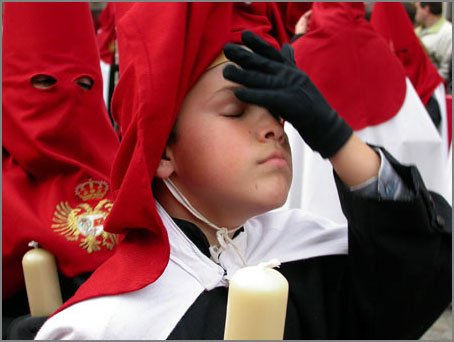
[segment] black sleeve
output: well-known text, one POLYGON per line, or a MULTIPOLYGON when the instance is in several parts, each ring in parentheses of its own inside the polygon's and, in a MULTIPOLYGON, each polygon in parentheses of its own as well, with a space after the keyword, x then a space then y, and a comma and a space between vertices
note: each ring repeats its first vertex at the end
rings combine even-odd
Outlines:
POLYGON ((335 175, 336 183, 343 211, 349 223, 349 248, 347 286, 343 305, 347 318, 344 329, 345 337, 360 339, 418 339, 425 332, 451 302, 451 228, 452 210, 448 203, 439 195, 427 190, 416 167, 400 165, 389 153, 381 149, 405 184, 416 194, 412 200, 398 201, 362 198, 349 191, 339 178, 335 175))

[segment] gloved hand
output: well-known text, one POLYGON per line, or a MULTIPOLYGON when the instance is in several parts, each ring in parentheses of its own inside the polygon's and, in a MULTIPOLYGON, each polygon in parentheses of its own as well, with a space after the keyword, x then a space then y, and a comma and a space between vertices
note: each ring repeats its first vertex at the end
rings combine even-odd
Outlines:
POLYGON ((274 116, 283 118, 294 126, 307 144, 315 151, 319 152, 323 158, 331 157, 345 144, 353 132, 351 128, 329 105, 305 73, 296 67, 293 56, 293 48, 289 45, 285 44, 280 52, 250 31, 243 31, 242 36, 243 44, 253 52, 247 50, 239 45, 229 43, 224 48, 224 52, 227 58, 241 67, 230 64, 224 68, 223 75, 227 79, 245 86, 234 90, 235 95, 242 101, 267 108, 274 116))

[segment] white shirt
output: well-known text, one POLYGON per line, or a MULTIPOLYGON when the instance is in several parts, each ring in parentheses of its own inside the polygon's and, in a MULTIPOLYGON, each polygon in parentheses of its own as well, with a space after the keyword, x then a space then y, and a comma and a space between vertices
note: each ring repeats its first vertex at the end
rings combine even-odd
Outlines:
POLYGON ((444 79, 448 79, 449 73, 449 66, 451 62, 452 54, 452 24, 444 18, 442 16, 435 24, 427 28, 417 27, 416 29, 416 33, 419 37, 424 45, 432 61, 437 68, 440 74, 444 79))

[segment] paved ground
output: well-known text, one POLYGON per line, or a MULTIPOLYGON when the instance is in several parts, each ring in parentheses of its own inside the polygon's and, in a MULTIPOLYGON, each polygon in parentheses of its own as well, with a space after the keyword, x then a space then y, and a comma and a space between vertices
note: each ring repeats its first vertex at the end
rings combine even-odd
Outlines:
POLYGON ((424 340, 448 341, 452 341, 452 309, 450 309, 445 311, 429 330, 425 333, 421 339, 424 340))

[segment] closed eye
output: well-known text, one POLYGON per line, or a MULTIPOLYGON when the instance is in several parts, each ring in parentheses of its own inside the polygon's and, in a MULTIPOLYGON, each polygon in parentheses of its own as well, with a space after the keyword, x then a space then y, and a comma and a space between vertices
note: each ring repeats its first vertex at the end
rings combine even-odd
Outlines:
POLYGON ((247 105, 236 99, 229 96, 227 99, 227 104, 221 107, 220 111, 224 116, 234 118, 238 118, 244 115, 245 111, 246 111, 247 105))
POLYGON ((235 114, 228 114, 224 115, 224 116, 232 118, 238 118, 242 116, 243 116, 244 112, 244 111, 239 112, 241 113, 235 114))

